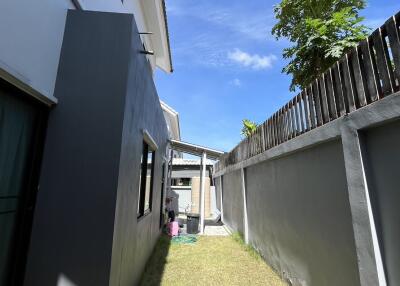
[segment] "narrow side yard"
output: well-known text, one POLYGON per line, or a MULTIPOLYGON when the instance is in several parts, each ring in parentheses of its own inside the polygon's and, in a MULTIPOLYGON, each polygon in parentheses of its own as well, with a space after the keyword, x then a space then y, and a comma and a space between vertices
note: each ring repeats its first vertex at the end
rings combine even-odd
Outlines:
POLYGON ((140 285, 146 286, 151 285, 252 285, 279 286, 287 285, 280 278, 255 252, 248 248, 235 237, 199 236, 197 242, 193 244, 177 244, 171 243, 169 237, 163 235, 160 239, 151 258, 148 263, 140 285))

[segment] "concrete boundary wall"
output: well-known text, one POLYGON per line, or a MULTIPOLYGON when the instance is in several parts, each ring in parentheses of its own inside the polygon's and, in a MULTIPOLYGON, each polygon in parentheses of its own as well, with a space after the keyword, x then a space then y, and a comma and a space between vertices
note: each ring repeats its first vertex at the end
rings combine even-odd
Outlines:
POLYGON ((294 285, 359 285, 359 280, 355 242, 352 229, 352 218, 347 192, 347 183, 341 140, 334 140, 276 159, 263 162, 246 168, 246 190, 248 206, 248 240, 282 276, 291 280, 294 285))
MULTIPOLYGON (((214 174, 217 182, 223 181, 223 197, 224 221, 229 227, 242 222, 238 221, 232 222, 226 218, 226 209, 232 204, 228 200, 234 195, 226 195, 230 192, 243 192, 243 187, 239 190, 228 188, 232 172, 238 174, 242 172, 246 174, 243 186, 248 196, 253 191, 248 181, 250 171, 257 166, 278 160, 284 160, 311 150, 316 150, 331 142, 340 142, 342 151, 344 172, 346 180, 346 188, 345 192, 349 203, 350 219, 355 248, 354 253, 358 271, 359 285, 387 285, 385 272, 388 266, 384 267, 384 263, 382 259, 381 250, 384 246, 379 234, 376 229, 376 219, 379 215, 370 198, 369 189, 370 181, 366 176, 365 168, 367 163, 365 157, 368 152, 365 148, 365 143, 361 135, 373 127, 390 124, 400 118, 400 93, 398 92, 337 119, 246 160, 230 165, 214 174)), ((314 278, 329 273, 330 269, 320 269, 321 273, 308 273, 310 277, 297 277, 304 267, 308 266, 303 256, 298 256, 290 267, 279 260, 271 261, 267 250, 259 248, 260 252, 272 266, 284 276, 291 280, 294 285, 320 285, 312 281, 323 281, 314 278)), ((247 208, 249 215, 246 222, 250 238, 250 243, 255 244, 251 239, 254 225, 250 198, 248 197, 247 207, 242 204, 242 219, 244 218, 243 211, 247 208)), ((262 242, 269 247, 281 250, 286 250, 287 245, 279 245, 270 241, 262 242)), ((332 280, 326 281, 324 285, 338 285, 332 280)), ((298 161, 298 169, 302 168, 303 161, 298 161)), ((277 190, 265 188, 264 192, 272 192, 277 190)), ((298 183, 301 189, 303 176, 298 183)), ((348 280, 349 285, 354 285, 354 281, 348 280)), ((325 164, 330 164, 330 160, 326 160, 325 164)), ((339 280, 342 286, 345 281, 339 280)), ((320 206, 315 204, 316 209, 320 206)), ((259 175, 265 177, 264 173, 259 175)), ((400 157, 397 162, 400 164, 400 157)))
POLYGON ((400 201, 400 191, 399 193, 400 178, 397 171, 399 165, 400 155, 399 143, 400 141, 400 121, 396 121, 369 129, 362 132, 360 137, 364 145, 364 156, 366 164, 366 175, 368 183, 371 200, 371 204, 375 217, 377 236, 382 246, 381 250, 383 263, 385 267, 388 285, 400 285, 400 243, 400 213, 399 209, 400 201))
POLYGON ((222 188, 229 191, 223 193, 224 199, 223 197, 224 220, 231 229, 232 231, 241 233, 242 235, 244 232, 244 227, 243 196, 241 188, 241 175, 240 170, 235 171, 225 175, 222 184, 222 188))

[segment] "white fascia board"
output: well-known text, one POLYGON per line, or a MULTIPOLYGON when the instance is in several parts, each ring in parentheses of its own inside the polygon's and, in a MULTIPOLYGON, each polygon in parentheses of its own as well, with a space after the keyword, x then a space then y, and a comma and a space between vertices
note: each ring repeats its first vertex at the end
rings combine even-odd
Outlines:
POLYGON ((168 122, 169 120, 171 130, 170 130, 173 135, 174 138, 173 139, 177 140, 181 140, 180 131, 179 113, 169 106, 164 102, 160 100, 161 106, 164 112, 165 111, 166 112, 169 119, 168 122))
POLYGON ((176 119, 177 123, 178 136, 177 134, 178 141, 179 140, 181 140, 181 138, 180 125, 179 114, 176 115, 177 121, 176 119))
POLYGON ((172 73, 173 69, 172 67, 171 56, 168 31, 165 7, 164 0, 154 0, 156 5, 155 5, 157 9, 157 15, 159 28, 161 32, 161 40, 163 53, 163 57, 157 57, 157 54, 156 57, 156 62, 157 66, 161 68, 163 70, 168 73, 172 73))
POLYGON ((154 151, 156 151, 158 149, 158 145, 157 144, 153 138, 150 134, 146 129, 143 129, 143 138, 146 143, 150 146, 151 146, 154 151))
POLYGON ((178 115, 178 112, 171 107, 163 101, 161 99, 160 102, 162 109, 172 114, 173 115, 178 115))
POLYGON ((166 23, 166 19, 164 11, 164 4, 163 0, 146 0, 140 2, 142 7, 144 21, 148 29, 148 32, 152 32, 152 35, 147 36, 152 39, 152 46, 149 48, 154 51, 153 61, 155 61, 155 65, 162 70, 168 73, 172 72, 172 66, 170 58, 170 53, 168 33, 168 29, 166 23))

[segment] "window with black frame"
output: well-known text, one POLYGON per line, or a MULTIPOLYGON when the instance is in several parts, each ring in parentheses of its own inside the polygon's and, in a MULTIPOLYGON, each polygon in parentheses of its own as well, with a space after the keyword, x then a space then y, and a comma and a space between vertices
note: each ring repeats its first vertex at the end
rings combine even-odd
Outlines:
POLYGON ((141 162, 139 186, 138 209, 137 216, 141 217, 151 212, 152 204, 152 200, 153 178, 154 168, 155 148, 154 148, 144 140, 143 143, 143 147, 141 159, 141 162))

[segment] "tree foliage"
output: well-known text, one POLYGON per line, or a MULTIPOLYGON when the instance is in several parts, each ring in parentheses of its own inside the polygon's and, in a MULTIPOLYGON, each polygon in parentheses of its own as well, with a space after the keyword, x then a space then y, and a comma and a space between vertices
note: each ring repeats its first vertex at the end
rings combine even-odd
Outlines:
POLYGON ((258 126, 258 124, 254 122, 247 119, 243 119, 242 122, 243 125, 242 126, 241 135, 248 137, 255 132, 258 126))
POLYGON ((283 50, 283 57, 290 60, 287 66, 283 68, 283 72, 292 75, 292 80, 290 88, 293 91, 297 87, 304 88, 314 79, 322 73, 350 49, 367 36, 369 29, 360 22, 364 19, 359 16, 358 10, 365 8, 365 0, 282 0, 274 9, 275 16, 278 22, 273 28, 272 33, 277 39, 286 38, 295 45, 283 50))

